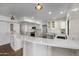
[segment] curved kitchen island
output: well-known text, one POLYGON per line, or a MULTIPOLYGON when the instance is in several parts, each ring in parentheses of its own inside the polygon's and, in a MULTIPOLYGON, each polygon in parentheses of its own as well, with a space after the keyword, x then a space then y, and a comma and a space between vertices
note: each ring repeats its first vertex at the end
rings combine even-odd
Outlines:
POLYGON ((26 56, 72 56, 76 55, 76 51, 79 49, 79 45, 77 41, 69 39, 64 39, 66 40, 60 39, 49 39, 36 37, 24 36, 23 39, 24 37, 23 44, 23 55, 26 56))

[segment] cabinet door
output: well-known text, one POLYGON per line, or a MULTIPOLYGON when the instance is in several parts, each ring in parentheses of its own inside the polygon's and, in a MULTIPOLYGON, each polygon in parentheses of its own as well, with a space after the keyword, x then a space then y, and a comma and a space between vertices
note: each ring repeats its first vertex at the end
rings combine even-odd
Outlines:
POLYGON ((14 43, 14 36, 10 36, 10 44, 12 49, 16 48, 13 46, 15 46, 14 43))
POLYGON ((17 50, 21 48, 22 48, 22 39, 18 36, 16 34, 10 37, 10 42, 12 49, 16 51, 17 50))
POLYGON ((13 24, 14 26, 14 30, 16 33, 20 33, 20 24, 13 24))

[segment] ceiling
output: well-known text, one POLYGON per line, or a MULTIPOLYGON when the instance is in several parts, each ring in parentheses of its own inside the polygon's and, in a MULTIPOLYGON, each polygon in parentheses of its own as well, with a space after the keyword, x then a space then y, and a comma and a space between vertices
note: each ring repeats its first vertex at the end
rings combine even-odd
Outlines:
POLYGON ((39 11, 36 11, 35 8, 36 4, 34 3, 0 3, 0 15, 9 16, 10 17, 12 15, 16 17, 18 19, 22 18, 23 17, 33 18, 37 20, 39 20, 45 22, 49 20, 52 20, 58 18, 64 17, 71 6, 73 4, 69 3, 45 3, 41 4, 43 5, 43 10, 39 11), (50 16, 48 12, 52 12, 50 16), (62 14, 62 12, 63 12, 63 13, 62 14))

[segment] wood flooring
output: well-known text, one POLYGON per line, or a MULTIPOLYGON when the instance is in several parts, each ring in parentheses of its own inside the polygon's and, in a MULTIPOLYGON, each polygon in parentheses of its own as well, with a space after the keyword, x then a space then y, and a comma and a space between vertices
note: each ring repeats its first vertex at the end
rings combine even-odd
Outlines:
POLYGON ((22 56, 23 54, 23 49, 22 48, 17 51, 13 51, 10 45, 11 44, 8 44, 0 46, 0 56, 22 56))

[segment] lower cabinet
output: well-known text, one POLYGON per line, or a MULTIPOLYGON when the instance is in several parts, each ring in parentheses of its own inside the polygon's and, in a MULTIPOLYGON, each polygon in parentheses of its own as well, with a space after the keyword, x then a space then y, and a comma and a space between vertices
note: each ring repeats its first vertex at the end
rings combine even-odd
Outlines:
POLYGON ((11 48, 15 51, 16 51, 22 48, 22 42, 21 38, 20 38, 16 35, 12 35, 11 37, 10 35, 10 40, 11 48))

